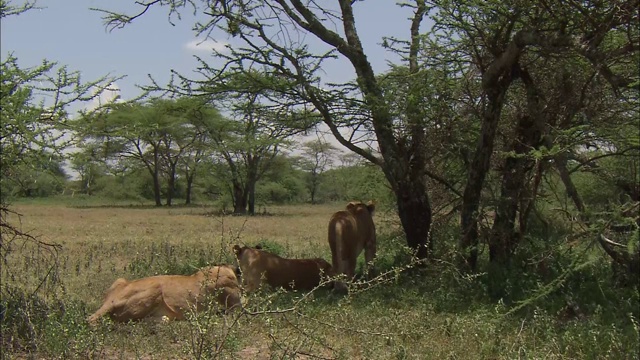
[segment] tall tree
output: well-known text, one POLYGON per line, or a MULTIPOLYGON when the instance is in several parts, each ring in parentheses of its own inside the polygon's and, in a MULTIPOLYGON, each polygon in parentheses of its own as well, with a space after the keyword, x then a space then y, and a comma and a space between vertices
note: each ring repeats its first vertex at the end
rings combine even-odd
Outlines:
POLYGON ((207 131, 207 124, 220 120, 220 115, 217 110, 201 98, 182 97, 175 100, 165 100, 157 102, 154 106, 159 106, 163 114, 172 118, 172 126, 165 136, 163 136, 161 144, 162 148, 161 155, 167 181, 167 188, 166 201, 167 205, 171 205, 175 186, 178 174, 178 166, 182 164, 187 185, 186 203, 190 204, 192 187, 198 166, 206 151, 207 131))
POLYGON ((82 136, 97 139, 105 147, 104 151, 112 156, 135 160, 145 167, 152 178, 155 206, 162 206, 161 185, 161 145, 170 123, 166 117, 161 115, 158 108, 153 108, 151 104, 131 103, 122 104, 113 104, 107 108, 90 114, 82 119, 82 136))
MULTIPOLYGON (((398 211, 409 245, 421 259, 427 256, 427 246, 431 225, 431 206, 428 194, 425 156, 420 150, 426 141, 427 134, 416 104, 409 105, 404 122, 399 123, 394 119, 372 66, 368 59, 357 30, 354 6, 362 3, 349 0, 339 0, 337 8, 327 4, 306 3, 299 1, 189 1, 188 3, 209 17, 209 21, 196 24, 198 33, 208 33, 217 29, 227 32, 243 42, 244 46, 231 48, 228 54, 217 52, 226 62, 221 68, 214 68, 202 61, 201 72, 212 82, 216 82, 230 74, 247 74, 248 68, 259 67, 279 81, 264 82, 258 79, 251 85, 263 87, 280 96, 280 102, 312 105, 338 141, 345 147, 381 167, 396 196, 398 211), (349 79, 328 85, 322 70, 323 62, 339 57, 354 70, 355 83, 349 79), (324 48, 314 52, 298 39, 312 36, 324 44, 324 48), (357 141, 358 134, 373 134, 367 142, 357 141), (341 31, 333 30, 336 23, 340 23, 341 31), (377 147, 369 147, 375 140, 377 147)), ((396 50, 404 56, 411 72, 418 71, 417 57, 420 47, 420 27, 427 10, 425 0, 418 0, 411 4, 404 4, 413 10, 411 21, 407 24, 411 38, 396 50)), ((125 15, 106 11, 107 26, 118 27, 130 23, 153 5, 167 5, 172 12, 178 12, 187 2, 170 0, 165 2, 149 2, 139 14, 125 15)), ((195 83, 187 82, 189 89, 195 83)))
MULTIPOLYGON (((428 254, 432 207, 429 191, 435 181, 462 195, 461 215, 462 235, 458 246, 466 266, 476 268, 479 236, 478 223, 483 203, 482 195, 493 164, 500 162, 510 169, 502 172, 502 196, 508 199, 499 205, 497 231, 504 235, 490 237, 493 261, 504 264, 513 251, 513 241, 504 240, 514 235, 515 214, 526 213, 524 198, 535 192, 530 159, 516 158, 553 145, 545 137, 541 143, 539 136, 548 136, 549 119, 535 104, 544 105, 544 79, 535 70, 549 59, 571 57, 587 64, 615 95, 638 86, 636 67, 630 66, 639 51, 637 0, 609 2, 598 0, 581 2, 547 1, 459 2, 446 0, 412 1, 399 5, 411 10, 407 39, 385 38, 382 45, 399 55, 405 79, 401 89, 406 98, 399 107, 398 97, 389 97, 383 79, 375 74, 362 45, 356 24, 358 9, 369 3, 340 0, 336 5, 279 0, 169 1, 144 3, 141 13, 130 15, 107 13, 107 24, 117 27, 131 22, 153 5, 167 5, 171 12, 178 12, 188 3, 207 16, 209 21, 198 23, 195 28, 202 34, 222 29, 242 44, 215 53, 226 62, 221 68, 213 68, 202 60, 200 70, 208 82, 217 82, 233 74, 246 74, 258 67, 278 80, 266 82, 256 78, 246 89, 267 89, 279 98, 272 101, 312 105, 341 144, 381 168, 395 195, 398 212, 409 245, 422 259, 428 254), (443 161, 435 161, 425 150, 442 125, 433 120, 460 111, 471 130, 464 139, 475 144, 471 149, 458 143, 459 159, 466 164, 467 172, 462 191, 452 182, 442 176, 443 161), (446 77, 462 82, 463 91, 448 98, 455 106, 440 109, 425 101, 425 94, 447 62, 453 65, 446 77), (321 71, 324 62, 337 58, 349 65, 356 81, 329 82, 321 71), (516 141, 498 148, 496 136, 506 122, 516 141), (517 96, 524 111, 519 117, 508 105, 512 96, 517 96), (317 52, 298 40, 305 36, 318 40, 317 52), (517 153, 504 161, 494 158, 497 150, 517 153), (426 32, 421 27, 427 15, 434 23, 426 32), (512 170, 519 174, 513 180, 507 176, 512 170), (521 183, 526 185, 526 191, 519 191, 521 183), (514 90, 514 84, 523 86, 514 90)), ((174 91, 207 91, 200 84, 181 77, 182 83, 174 91)), ((554 160, 562 165, 565 154, 554 160)))
POLYGON ((213 94, 219 106, 227 109, 230 113, 228 121, 220 122, 210 129, 209 136, 215 145, 215 150, 224 160, 228 166, 234 209, 235 214, 255 214, 255 194, 256 184, 268 169, 274 159, 288 143, 288 138, 311 128, 316 122, 317 115, 305 110, 287 104, 273 103, 275 99, 270 91, 256 87, 251 82, 258 81, 266 83, 279 81, 266 74, 252 71, 245 74, 233 74, 208 87, 208 91, 213 94), (245 91, 248 85, 253 91, 245 91))
MULTIPOLYGON (((162 206, 162 193, 163 183, 166 184, 166 205, 172 205, 173 192, 178 174, 178 166, 190 157, 192 151, 196 151, 195 147, 199 146, 198 151, 202 151, 203 136, 208 130, 207 123, 215 120, 220 116, 216 110, 199 100, 187 99, 170 100, 166 99, 155 99, 147 103, 117 103, 85 115, 77 124, 82 136, 98 140, 103 152, 110 158, 124 158, 134 160, 147 170, 153 182, 153 193, 156 206, 162 206)), ((191 182, 196 163, 189 161, 191 182)))
MULTIPOLYGON (((70 144, 63 136, 69 133, 67 109, 74 102, 90 101, 109 85, 106 78, 87 84, 81 84, 79 73, 68 71, 66 67, 56 67, 56 63, 45 61, 39 66, 31 68, 21 68, 16 57, 10 55, 0 65, 0 134, 0 158, 1 170, 0 183, 5 184, 19 175, 18 167, 30 166, 34 169, 48 169, 47 165, 55 156, 62 157, 62 150, 70 144)), ((2 191, 2 196, 8 194, 2 191)))
MULTIPOLYGON (((530 102, 529 113, 512 122, 533 121, 533 133, 539 133, 541 126, 545 126, 540 107, 536 108, 534 103, 541 105, 540 98, 548 95, 538 92, 544 79, 533 78, 530 69, 548 59, 558 56, 568 59, 574 56, 591 65, 598 77, 609 83, 611 90, 616 92, 626 88, 637 86, 637 74, 620 64, 630 63, 638 50, 638 20, 636 15, 637 1, 631 1, 611 3, 599 1, 573 2, 480 2, 472 4, 447 1, 434 1, 438 13, 433 17, 439 27, 458 35, 452 36, 453 42, 467 61, 472 64, 479 76, 482 91, 479 95, 480 105, 478 112, 481 123, 481 128, 471 160, 464 193, 461 217, 462 231, 460 249, 468 266, 475 269, 478 253, 478 222, 481 196, 495 150, 497 130, 510 95, 517 95, 511 91, 513 84, 520 81, 525 85, 530 102), (605 41, 615 34, 620 34, 614 42, 605 41)), ((499 262, 506 262, 512 250, 511 241, 504 241, 502 236, 490 237, 496 241, 493 245, 493 259, 499 262)), ((514 212, 513 205, 504 204, 499 216, 505 220, 504 230, 511 227, 514 212)), ((508 197, 511 190, 518 189, 517 182, 511 184, 503 183, 503 196, 508 197)), ((529 149, 540 145, 537 138, 523 139, 525 148, 529 149)), ((521 161, 512 161, 508 166, 517 171, 515 167, 522 165, 521 161)), ((527 133, 528 124, 520 123, 521 134, 527 133)))

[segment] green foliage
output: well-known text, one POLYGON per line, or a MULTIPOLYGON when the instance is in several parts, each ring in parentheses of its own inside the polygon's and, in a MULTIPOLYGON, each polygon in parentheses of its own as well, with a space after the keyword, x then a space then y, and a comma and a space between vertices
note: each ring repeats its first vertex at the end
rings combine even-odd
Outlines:
MULTIPOLYGON (((2 126, 0 132, 0 162, 2 166, 0 180, 3 189, 7 189, 6 182, 18 182, 25 172, 53 171, 54 176, 60 175, 57 167, 51 168, 52 158, 57 159, 66 145, 62 138, 66 131, 67 116, 66 109, 71 102, 78 101, 86 101, 95 96, 93 91, 100 91, 106 86, 101 84, 107 80, 101 79, 96 82, 85 84, 80 83, 79 73, 68 71, 65 67, 57 68, 55 63, 45 61, 39 66, 25 69, 20 67, 17 58, 10 54, 0 65, 0 109, 0 122, 2 126)), ((3 16, 6 9, 8 3, 3 2, 3 16)), ((3 191, 2 198, 8 193, 3 191)))
POLYGON ((9 286, 4 289, 3 296, 0 300, 0 307, 2 311, 2 322, 0 322, 0 329, 2 333, 2 344, 4 351, 27 354, 31 353, 46 354, 53 357, 66 358, 95 358, 100 354, 103 348, 103 334, 92 331, 85 322, 85 317, 87 310, 84 303, 72 300, 59 298, 46 299, 36 294, 27 293, 24 289, 9 286))
POLYGON ((594 174, 586 172, 578 172, 572 176, 575 185, 581 195, 584 202, 589 208, 595 211, 600 211, 610 209, 613 204, 617 203, 621 195, 614 184, 594 174))
POLYGON ((256 192, 257 204, 281 204, 290 203, 293 197, 291 192, 283 184, 274 182, 262 182, 256 187, 256 192))
POLYGON ((378 167, 368 164, 341 167, 329 170, 325 173, 326 179, 320 187, 318 198, 327 201, 345 201, 360 200, 364 201, 373 200, 379 203, 388 205, 394 204, 395 199, 382 172, 378 167))
POLYGON ((176 192, 179 177, 188 178, 194 177, 203 158, 212 151, 208 135, 215 123, 222 120, 219 112, 200 98, 184 98, 174 100, 164 99, 153 99, 145 103, 113 103, 104 108, 86 113, 73 124, 75 128, 88 145, 76 155, 74 165, 87 181, 91 180, 91 164, 98 162, 119 170, 123 168, 144 169, 151 176, 152 182, 150 189, 157 206, 161 204, 161 195, 166 196, 167 203, 171 203, 173 198, 181 195, 176 192))
POLYGON ((272 160, 271 164, 256 187, 256 197, 257 205, 302 203, 306 197, 304 179, 305 173, 299 170, 294 167, 294 159, 282 155, 278 155, 272 160))
POLYGON ((24 197, 45 197, 59 194, 63 190, 65 183, 66 177, 58 162, 50 161, 53 165, 35 169, 32 165, 21 164, 14 167, 14 175, 2 182, 2 189, 5 199, 9 198, 24 197))
POLYGON ((275 254, 280 256, 287 257, 287 252, 284 246, 281 244, 277 242, 267 239, 262 239, 256 244, 252 246, 255 247, 259 246, 264 250, 275 254))
MULTIPOLYGON (((0 64, 0 256, 2 275, 0 286, 0 327, 3 358, 8 350, 24 353, 58 351, 51 348, 48 336, 51 325, 60 320, 56 315, 65 313, 64 304, 57 299, 60 282, 57 271, 57 251, 61 246, 44 242, 30 234, 22 231, 17 223, 7 221, 11 216, 19 217, 8 208, 6 203, 10 194, 20 194, 28 196, 44 196, 53 194, 61 190, 65 175, 61 166, 63 157, 62 152, 68 144, 64 136, 68 134, 68 109, 71 104, 89 101, 99 95, 114 79, 103 78, 89 83, 82 83, 79 72, 72 71, 44 59, 40 65, 29 68, 20 65, 16 56, 9 54, 0 64), (12 262, 12 254, 16 248, 26 252, 23 265, 12 262)), ((0 0, 0 18, 22 14, 35 6, 35 1, 27 1, 17 6, 8 1, 0 0)), ((66 345, 65 349, 72 349, 77 344, 68 340, 81 337, 76 332, 70 331, 72 335, 62 340, 66 345)), ((66 304, 71 314, 74 307, 70 304, 66 304)), ((74 321, 79 318, 74 314, 74 321)))

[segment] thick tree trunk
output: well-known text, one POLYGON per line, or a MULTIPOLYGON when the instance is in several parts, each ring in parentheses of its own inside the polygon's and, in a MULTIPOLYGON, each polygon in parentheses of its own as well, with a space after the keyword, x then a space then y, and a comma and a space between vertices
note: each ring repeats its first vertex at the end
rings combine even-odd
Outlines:
POLYGON ((488 90, 488 105, 484 112, 481 132, 469 172, 466 186, 463 195, 463 201, 461 215, 461 221, 462 235, 459 244, 462 267, 472 270, 476 270, 478 251, 478 212, 480 204, 481 193, 484 185, 484 181, 489 170, 491 157, 493 153, 495 137, 506 93, 511 82, 511 77, 506 77, 498 84, 500 88, 488 90))
POLYGON ((242 215, 247 213, 247 194, 245 190, 242 185, 238 182, 234 180, 233 183, 233 192, 232 197, 233 195, 234 214, 242 215))
POLYGON ((252 181, 248 186, 248 214, 251 215, 255 215, 255 185, 256 185, 255 181, 252 181))
POLYGON ((426 179, 422 176, 411 177, 407 176, 406 180, 398 181, 392 184, 396 197, 399 217, 405 233, 408 247, 412 249, 420 260, 428 258, 434 248, 431 240, 430 242, 430 234, 432 218, 432 211, 429 196, 428 196, 426 179))
POLYGON ((311 189, 310 193, 311 203, 312 205, 316 203, 315 199, 315 195, 316 191, 315 192, 315 187, 311 189))
POLYGON ((153 179, 153 188, 154 194, 155 206, 162 206, 161 192, 161 188, 158 170, 156 166, 152 175, 153 179))
POLYGON ((430 240, 431 220, 431 207, 428 199, 419 200, 417 196, 415 197, 406 197, 398 198, 398 212, 407 240, 407 244, 415 253, 418 259, 426 259, 431 253, 433 249, 432 243, 430 240))
POLYGON ((527 94, 527 114, 519 116, 515 131, 515 137, 508 149, 508 153, 515 153, 515 156, 508 156, 505 161, 502 172, 501 196, 496 211, 492 234, 489 240, 490 262, 508 267, 520 236, 516 233, 515 222, 518 211, 525 211, 525 209, 519 209, 520 204, 524 204, 522 196, 527 193, 527 174, 535 164, 528 154, 532 149, 539 149, 543 142, 543 133, 546 121, 541 111, 540 94, 529 73, 518 66, 517 70, 525 86, 527 94))
POLYGON ((245 199, 247 199, 248 207, 248 215, 255 215, 255 190, 256 184, 258 180, 258 168, 260 164, 260 157, 250 157, 247 163, 247 176, 245 192, 245 199))
POLYGON ((504 166, 500 200, 496 209, 495 218, 492 231, 492 235, 489 240, 489 247, 490 261, 503 265, 508 265, 516 245, 517 239, 519 238, 515 232, 515 222, 521 200, 521 195, 524 189, 527 185, 525 179, 530 161, 526 159, 514 157, 509 157, 505 162, 504 166))
POLYGON ((474 271, 477 265, 478 227, 477 221, 481 195, 486 175, 489 170, 491 157, 493 153, 495 136, 505 99, 507 91, 520 70, 518 63, 521 52, 527 45, 535 43, 539 40, 531 32, 519 31, 503 50, 495 59, 485 71, 482 77, 482 87, 487 97, 487 104, 483 111, 483 115, 481 133, 471 165, 463 197, 463 202, 461 216, 462 235, 459 244, 459 249, 461 257, 461 265, 474 271))
POLYGON ((168 180, 168 184, 166 204, 167 206, 171 206, 174 193, 175 181, 175 168, 173 165, 170 170, 168 180))
POLYGON ((186 181, 186 195, 185 204, 190 206, 192 199, 191 200, 192 195, 192 190, 195 172, 193 173, 188 175, 186 181))

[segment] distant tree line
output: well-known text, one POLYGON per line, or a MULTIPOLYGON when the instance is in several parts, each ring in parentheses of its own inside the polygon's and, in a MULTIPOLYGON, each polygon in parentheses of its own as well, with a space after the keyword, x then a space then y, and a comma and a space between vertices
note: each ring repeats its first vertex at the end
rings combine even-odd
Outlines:
POLYGON ((320 203, 331 201, 390 197, 380 170, 340 151, 325 140, 294 142, 292 136, 307 130, 314 122, 285 117, 305 116, 300 111, 287 115, 257 104, 255 96, 233 105, 231 116, 225 117, 211 103, 198 98, 183 97, 176 99, 155 99, 145 102, 113 103, 68 121, 67 125, 77 137, 76 147, 72 152, 48 153, 51 159, 37 166, 16 167, 16 176, 8 177, 5 185, 6 195, 12 197, 43 197, 63 194, 75 196, 90 196, 117 200, 152 201, 158 206, 180 203, 188 205, 194 202, 216 204, 225 210, 239 214, 254 214, 260 205, 292 203, 320 203), (287 128, 285 121, 302 121, 306 128, 287 128), (75 173, 74 179, 68 174, 69 170, 75 173))

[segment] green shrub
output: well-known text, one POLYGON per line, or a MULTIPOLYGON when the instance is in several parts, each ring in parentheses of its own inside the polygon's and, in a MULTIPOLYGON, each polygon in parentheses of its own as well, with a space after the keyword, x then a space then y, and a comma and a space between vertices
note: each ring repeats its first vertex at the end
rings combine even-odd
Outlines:
POLYGON ((284 245, 281 244, 277 242, 267 239, 261 239, 257 244, 252 247, 256 247, 259 246, 264 250, 277 255, 285 257, 287 256, 287 252, 284 246, 284 245))

